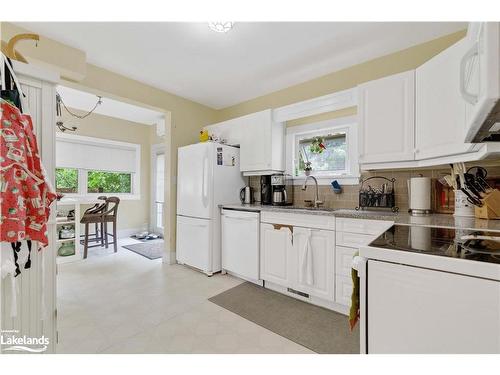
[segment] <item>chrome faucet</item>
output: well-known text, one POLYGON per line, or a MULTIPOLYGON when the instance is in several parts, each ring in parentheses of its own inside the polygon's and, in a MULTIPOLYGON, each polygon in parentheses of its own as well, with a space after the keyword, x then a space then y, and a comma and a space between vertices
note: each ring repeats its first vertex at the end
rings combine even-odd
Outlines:
POLYGON ((318 208, 318 207, 324 203, 324 202, 319 200, 319 189, 317 180, 314 176, 310 175, 308 176, 307 176, 302 186, 302 190, 305 191, 307 187, 307 182, 310 178, 314 181, 315 185, 315 194, 314 207, 318 208))

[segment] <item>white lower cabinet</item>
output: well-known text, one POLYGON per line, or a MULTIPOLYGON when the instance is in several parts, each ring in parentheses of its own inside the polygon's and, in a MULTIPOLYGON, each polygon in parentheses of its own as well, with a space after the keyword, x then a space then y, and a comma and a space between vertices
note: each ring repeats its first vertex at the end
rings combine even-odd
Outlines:
POLYGON ((265 286, 277 291, 345 314, 350 306, 353 287, 351 275, 352 260, 359 247, 367 244, 390 227, 394 223, 387 221, 380 221, 302 214, 286 214, 262 211, 261 215, 260 236, 260 278, 265 281, 265 286))
MULTIPOLYGON (((335 276, 335 301, 340 304, 347 306, 350 306, 353 287, 351 274, 352 262, 354 256, 358 249, 336 245, 335 276)), ((337 232, 337 238, 338 234, 343 232, 337 232)))
POLYGON ((351 302, 351 299, 353 288, 352 278, 350 277, 337 275, 335 278, 335 301, 339 304, 346 306, 350 306, 351 302))
POLYGON ((291 227, 287 226, 283 226, 265 223, 261 223, 261 268, 261 279, 267 281, 283 286, 288 287, 291 285, 291 258, 293 250, 292 240, 293 242, 291 227))
POLYGON ((337 245, 336 248, 335 272, 335 274, 346 277, 350 277, 351 275, 352 261, 355 254, 358 250, 357 248, 352 248, 340 246, 337 245))
POLYGON ((337 231, 336 232, 335 265, 335 303, 349 307, 351 303, 351 298, 353 287, 351 272, 353 258, 359 248, 368 244, 393 225, 393 222, 385 221, 343 218, 337 218, 335 226, 337 231))
POLYGON ((293 269, 291 273, 293 284, 293 288, 313 296, 332 301, 334 300, 335 240, 335 231, 293 227, 293 255, 291 262, 293 269))

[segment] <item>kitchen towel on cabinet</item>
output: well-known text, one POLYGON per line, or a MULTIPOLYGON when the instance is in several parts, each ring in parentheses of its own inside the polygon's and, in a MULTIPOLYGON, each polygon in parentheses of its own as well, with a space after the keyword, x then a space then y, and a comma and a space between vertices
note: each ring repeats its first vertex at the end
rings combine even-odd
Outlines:
POLYGON ((300 259, 299 278, 300 282, 309 285, 314 285, 313 264, 313 257, 311 245, 311 234, 312 234, 310 229, 307 230, 307 235, 305 240, 304 247, 302 254, 302 258, 300 259))

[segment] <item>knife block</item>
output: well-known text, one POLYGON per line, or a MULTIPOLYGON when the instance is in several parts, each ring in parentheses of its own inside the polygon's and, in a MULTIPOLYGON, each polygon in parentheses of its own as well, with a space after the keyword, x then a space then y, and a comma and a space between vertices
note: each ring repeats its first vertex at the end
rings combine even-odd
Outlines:
POLYGON ((498 189, 494 189, 493 191, 489 193, 482 199, 483 205, 482 207, 475 207, 475 217, 483 219, 500 219, 500 192, 498 189))

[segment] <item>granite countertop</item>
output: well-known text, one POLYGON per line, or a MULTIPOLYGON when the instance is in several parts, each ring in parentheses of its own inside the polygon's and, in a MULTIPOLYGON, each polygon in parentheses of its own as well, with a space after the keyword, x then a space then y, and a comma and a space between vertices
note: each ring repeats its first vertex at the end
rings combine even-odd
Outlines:
POLYGON ((317 209, 292 206, 274 206, 255 204, 237 204, 223 204, 219 207, 229 209, 258 212, 264 211, 307 214, 333 216, 343 218, 350 218, 391 221, 397 224, 416 226, 423 226, 440 227, 461 229, 500 231, 500 220, 491 220, 479 219, 472 217, 456 217, 452 215, 440 214, 433 214, 425 216, 412 216, 405 212, 394 213, 389 211, 358 211, 351 209, 333 209, 323 208, 317 209))

